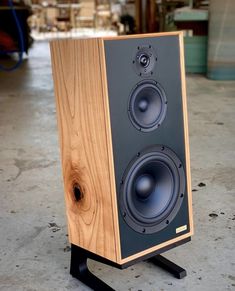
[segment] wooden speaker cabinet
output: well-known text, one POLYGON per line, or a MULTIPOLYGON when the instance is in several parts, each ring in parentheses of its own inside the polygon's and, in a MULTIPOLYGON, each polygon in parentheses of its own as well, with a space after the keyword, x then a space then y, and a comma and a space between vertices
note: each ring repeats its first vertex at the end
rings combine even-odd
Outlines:
POLYGON ((193 235, 193 228, 191 186, 186 95, 184 63, 183 36, 181 32, 164 33, 115 37, 84 39, 73 39, 57 40, 50 42, 59 133, 69 238, 71 243, 90 254, 109 261, 117 266, 124 266, 144 257, 148 257, 185 242, 193 235))

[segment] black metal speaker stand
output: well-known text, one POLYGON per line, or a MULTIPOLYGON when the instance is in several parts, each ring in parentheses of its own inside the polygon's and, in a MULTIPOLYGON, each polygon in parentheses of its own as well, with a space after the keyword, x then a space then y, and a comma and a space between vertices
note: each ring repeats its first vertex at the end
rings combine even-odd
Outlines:
POLYGON ((81 249, 76 247, 77 246, 72 245, 71 250, 71 257, 70 274, 86 285, 92 289, 96 291, 109 291, 114 290, 108 285, 100 279, 90 272, 87 265, 87 261, 88 257, 81 249))
MULTIPOLYGON (((122 265, 115 263, 97 255, 90 252, 77 246, 72 244, 71 247, 71 257, 70 274, 86 285, 92 289, 96 291, 111 291, 115 290, 108 285, 89 271, 87 264, 87 260, 88 258, 120 269, 124 269, 131 265, 140 261, 147 260, 160 267, 172 274, 177 278, 180 279, 184 278, 187 275, 186 270, 177 265, 171 261, 165 258, 159 254, 160 251, 163 252, 163 250, 144 256, 132 261, 122 265)), ((191 239, 186 239, 179 243, 181 244, 190 240, 191 239)))
POLYGON ((176 277, 176 278, 181 279, 187 276, 187 274, 186 270, 169 260, 161 255, 156 255, 150 259, 151 262, 156 265, 167 271, 176 277))

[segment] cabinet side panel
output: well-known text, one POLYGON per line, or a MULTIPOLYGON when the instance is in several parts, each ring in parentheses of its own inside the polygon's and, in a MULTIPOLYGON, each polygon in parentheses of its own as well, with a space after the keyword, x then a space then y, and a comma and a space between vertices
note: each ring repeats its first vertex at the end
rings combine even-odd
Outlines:
POLYGON ((188 183, 187 182, 188 200, 188 205, 189 217, 190 229, 193 236, 194 233, 193 217, 192 202, 192 196, 191 177, 190 156, 189 144, 189 140, 188 119, 187 100, 186 87, 185 72, 184 51, 184 39, 183 34, 181 31, 179 36, 180 52, 180 60, 182 87, 182 101, 184 120, 184 130, 185 148, 186 168, 187 179, 188 183))
POLYGON ((98 43, 102 40, 92 39, 87 40, 65 40, 55 41, 51 43, 52 66, 56 99, 57 113, 60 141, 61 154, 67 217, 70 242, 108 259, 116 262, 116 242, 113 213, 112 196, 114 190, 111 185, 109 167, 110 160, 107 142, 108 139, 106 125, 110 121, 106 120, 103 96, 99 48, 98 43), (81 194, 80 199, 76 201, 74 193, 75 186, 79 189, 81 194))

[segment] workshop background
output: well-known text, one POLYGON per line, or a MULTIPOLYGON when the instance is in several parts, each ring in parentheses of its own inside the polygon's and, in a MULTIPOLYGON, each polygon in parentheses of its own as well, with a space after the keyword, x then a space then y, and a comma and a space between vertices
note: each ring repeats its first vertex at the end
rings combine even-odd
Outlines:
POLYGON ((116 290, 142 291, 169 290, 214 290, 235 290, 235 107, 235 0, 138 0, 134 1, 122 0, 0 0, 0 290, 90 290, 81 283, 69 275, 70 247, 68 240, 63 187, 59 150, 49 44, 50 39, 105 36, 183 30, 184 36, 188 106, 195 234, 190 243, 169 251, 165 255, 187 270, 188 276, 180 281, 155 266, 143 261, 125 270, 118 270, 93 261, 88 262, 91 270, 116 290))

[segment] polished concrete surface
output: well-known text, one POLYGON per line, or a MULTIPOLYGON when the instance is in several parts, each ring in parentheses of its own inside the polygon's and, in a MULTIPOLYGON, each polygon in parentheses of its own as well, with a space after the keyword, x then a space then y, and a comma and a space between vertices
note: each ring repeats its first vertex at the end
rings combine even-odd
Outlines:
MULTIPOLYGON (((70 252, 67 234, 62 180, 59 153, 55 109, 48 43, 35 43, 27 61, 16 71, 9 73, 0 72, 0 290, 90 290, 69 275, 70 252)), ((217 82, 208 80, 202 76, 191 75, 187 77, 192 176, 195 235, 190 243, 167 252, 166 256, 187 269, 188 277, 178 280, 162 270, 146 262, 142 262, 122 271, 91 261, 89 263, 91 270, 117 290, 143 291, 164 290, 201 290, 235 290, 235 212, 234 208, 235 202, 235 82, 217 82)))

